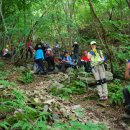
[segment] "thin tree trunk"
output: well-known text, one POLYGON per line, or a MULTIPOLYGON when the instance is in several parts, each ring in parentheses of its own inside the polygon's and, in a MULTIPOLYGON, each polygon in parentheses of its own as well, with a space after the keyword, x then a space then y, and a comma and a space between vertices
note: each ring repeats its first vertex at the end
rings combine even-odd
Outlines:
POLYGON ((24 42, 26 42, 26 0, 24 0, 24 42))
MULTIPOLYGON (((2 12, 2 0, 0 0, 0 14, 3 22, 4 28, 5 29, 5 36, 7 35, 8 32, 3 14, 3 12, 2 12)), ((9 37, 7 36, 7 39, 9 43, 10 43, 9 37)), ((6 38, 6 37, 5 37, 6 38)))
POLYGON ((130 10, 130 0, 126 0, 127 4, 130 10))
POLYGON ((4 17, 2 11, 2 0, 1 0, 0 5, 0 12, 2 19, 5 30, 6 34, 8 32, 7 29, 4 17))

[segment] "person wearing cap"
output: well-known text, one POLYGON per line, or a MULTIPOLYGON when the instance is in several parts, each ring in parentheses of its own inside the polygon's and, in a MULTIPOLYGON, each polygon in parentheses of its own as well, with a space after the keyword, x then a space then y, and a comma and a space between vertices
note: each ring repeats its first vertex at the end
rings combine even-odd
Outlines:
POLYGON ((104 62, 104 58, 103 54, 101 50, 97 49, 97 43, 94 41, 93 40, 90 44, 91 48, 91 50, 89 54, 89 59, 90 57, 91 61, 92 72, 95 78, 98 91, 98 94, 100 98, 100 100, 107 100, 108 98, 108 91, 107 86, 105 73, 104 62))
POLYGON ((36 44, 35 51, 36 49, 35 56, 35 61, 37 65, 38 65, 40 69, 38 73, 45 74, 46 74, 44 67, 44 65, 43 61, 45 58, 44 57, 44 53, 42 48, 42 44, 41 43, 37 43, 39 44, 36 44))
POLYGON ((81 58, 81 65, 83 65, 85 69, 86 72, 90 72, 91 70, 90 64, 90 60, 88 56, 88 52, 86 51, 84 51, 84 54, 81 58))
POLYGON ((48 70, 49 72, 54 70, 55 68, 54 55, 51 48, 48 48, 46 51, 45 58, 48 64, 48 70))
POLYGON ((74 42, 73 47, 72 45, 73 56, 73 58, 72 56, 73 61, 77 63, 78 62, 79 54, 79 46, 78 42, 74 42))

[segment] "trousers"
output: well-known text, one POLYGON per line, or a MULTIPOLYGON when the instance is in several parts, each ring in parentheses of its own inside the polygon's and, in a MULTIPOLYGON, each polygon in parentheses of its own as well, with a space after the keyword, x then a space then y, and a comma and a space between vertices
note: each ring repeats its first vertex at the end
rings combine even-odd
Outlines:
POLYGON ((99 65, 92 67, 92 72, 94 76, 97 83, 97 86, 98 94, 100 97, 104 96, 108 96, 108 91, 107 86, 105 73, 105 69, 103 64, 99 65))

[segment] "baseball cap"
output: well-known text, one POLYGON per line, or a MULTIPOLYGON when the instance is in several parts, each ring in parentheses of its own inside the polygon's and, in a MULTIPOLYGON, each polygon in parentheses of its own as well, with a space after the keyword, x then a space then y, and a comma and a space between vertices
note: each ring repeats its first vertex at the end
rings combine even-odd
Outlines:
POLYGON ((92 41, 91 40, 90 45, 96 45, 97 44, 96 41, 92 41))

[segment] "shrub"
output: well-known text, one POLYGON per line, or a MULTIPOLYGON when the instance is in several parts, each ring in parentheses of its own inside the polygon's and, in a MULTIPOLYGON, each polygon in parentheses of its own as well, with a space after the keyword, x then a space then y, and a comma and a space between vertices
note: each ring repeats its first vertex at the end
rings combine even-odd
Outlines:
POLYGON ((87 122, 86 124, 82 124, 81 122, 75 121, 69 121, 71 122, 64 123, 60 123, 54 124, 53 129, 51 130, 58 130, 56 129, 63 130, 67 130, 65 129, 72 130, 108 130, 106 126, 103 124, 101 124, 97 123, 99 124, 95 124, 91 122, 87 122))
POLYGON ((32 73, 30 71, 26 70, 27 71, 23 72, 22 76, 18 79, 20 81, 25 84, 32 83, 34 78, 32 73))
POLYGON ((115 80, 113 83, 109 84, 108 88, 109 92, 110 103, 113 104, 117 105, 121 105, 123 102, 123 92, 122 94, 123 86, 122 88, 120 80, 115 80))

